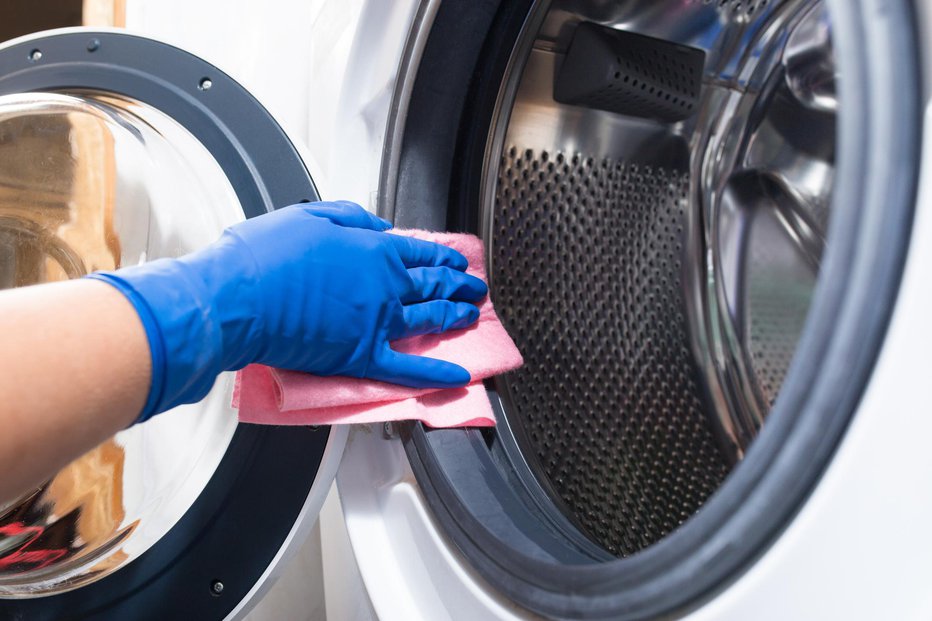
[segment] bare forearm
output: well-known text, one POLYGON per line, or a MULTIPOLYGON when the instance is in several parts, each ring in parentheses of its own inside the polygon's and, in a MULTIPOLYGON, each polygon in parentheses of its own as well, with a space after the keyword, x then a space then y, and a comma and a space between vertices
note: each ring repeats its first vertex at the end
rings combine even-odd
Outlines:
POLYGON ((0 430, 0 503, 39 484, 64 465, 130 424, 141 410, 147 395, 150 379, 150 357, 145 332, 134 309, 121 293, 103 282, 80 280, 0 292, 0 334, 4 335, 0 347, 0 430))

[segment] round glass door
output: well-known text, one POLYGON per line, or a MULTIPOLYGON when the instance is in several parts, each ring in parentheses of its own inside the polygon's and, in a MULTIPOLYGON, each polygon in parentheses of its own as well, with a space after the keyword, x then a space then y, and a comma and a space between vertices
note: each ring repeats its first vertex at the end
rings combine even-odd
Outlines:
MULTIPOLYGON (((214 241, 226 226, 244 219, 244 212, 223 170, 206 148, 180 124, 154 108, 128 98, 94 92, 8 94, 0 98, 0 289, 78 278, 90 272, 137 264, 156 258, 179 256, 214 241)), ((18 499, 0 499, 0 597, 25 597, 47 595, 79 587, 116 571, 146 551, 175 525, 203 490, 226 451, 237 425, 230 403, 232 374, 225 374, 202 403, 183 406, 145 424, 127 429, 64 468, 48 482, 18 499)), ((62 308, 59 318, 68 321, 68 309, 62 308)))

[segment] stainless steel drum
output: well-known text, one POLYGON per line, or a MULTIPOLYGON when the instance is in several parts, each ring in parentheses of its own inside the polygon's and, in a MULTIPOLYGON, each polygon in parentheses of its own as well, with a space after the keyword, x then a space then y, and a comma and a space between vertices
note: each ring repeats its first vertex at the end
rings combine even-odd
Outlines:
POLYGON ((492 130, 491 157, 487 170, 482 230, 488 242, 493 294, 502 317, 526 357, 526 367, 498 381, 507 420, 536 471, 582 530, 616 556, 630 555, 676 529, 717 489, 756 435, 778 395, 805 322, 825 243, 833 181, 837 100, 829 23, 821 2, 788 0, 764 2, 554 2, 537 35, 523 71, 513 76, 514 98, 504 102, 492 130), (605 64, 611 81, 641 96, 668 101, 677 89, 698 93, 697 105, 673 120, 654 113, 647 103, 627 110, 618 88, 571 105, 554 100, 555 83, 605 64), (583 28, 603 28, 611 39, 603 46, 579 41, 583 28), (705 54, 691 77, 681 59, 684 54, 705 54))

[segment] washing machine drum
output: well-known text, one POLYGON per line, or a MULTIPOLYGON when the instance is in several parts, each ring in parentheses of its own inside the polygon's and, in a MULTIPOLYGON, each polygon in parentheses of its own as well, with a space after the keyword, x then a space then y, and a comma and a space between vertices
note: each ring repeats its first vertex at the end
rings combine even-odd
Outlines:
MULTIPOLYGON (((122 34, 74 31, 35 37, 0 48, 0 289, 80 277, 95 270, 114 268, 187 253, 215 240, 224 227, 279 206, 317 199, 316 191, 296 150, 272 118, 242 87, 207 63, 163 43, 122 34)), ((208 398, 122 432, 69 465, 37 489, 0 505, 0 617, 39 619, 82 618, 222 618, 254 595, 299 519, 319 508, 328 480, 313 486, 330 435, 328 428, 280 430, 239 425, 231 405, 232 374, 221 376, 208 398)), ((59 320, 68 322, 68 309, 60 309, 59 320)))
MULTIPOLYGON (((428 43, 412 89, 407 125, 390 162, 401 178, 384 208, 404 225, 464 227, 485 237, 495 307, 525 357, 525 367, 487 383, 500 420, 495 432, 431 431, 415 426, 403 432, 412 466, 441 526, 489 583, 528 609, 556 617, 641 618, 673 614, 731 581, 785 527, 818 479, 857 405, 884 333, 903 261, 916 187, 919 92, 909 3, 784 1, 554 2, 501 4, 469 66, 451 9, 449 36, 457 58, 428 43), (446 124, 457 138, 444 155, 425 140, 446 124), (444 87, 457 66, 467 66, 463 88, 444 87), (442 203, 453 200, 440 214, 418 206, 442 203)), ((445 28, 442 9, 433 28, 445 28)))

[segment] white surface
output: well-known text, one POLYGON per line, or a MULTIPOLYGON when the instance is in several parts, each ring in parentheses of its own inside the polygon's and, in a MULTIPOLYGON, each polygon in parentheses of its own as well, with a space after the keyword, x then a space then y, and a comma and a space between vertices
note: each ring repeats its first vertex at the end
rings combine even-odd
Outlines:
MULTIPOLYGON (((290 561, 283 567, 281 575, 274 583, 253 611, 245 617, 243 621, 323 621, 327 619, 321 559, 321 541, 319 524, 316 524, 304 543, 290 561)), ((334 620, 342 617, 329 617, 334 620)))
MULTIPOLYGON (((531 618, 492 592, 447 543, 435 524, 418 489, 400 441, 383 438, 380 427, 360 426, 351 431, 337 481, 344 512, 346 528, 364 585, 378 618, 383 621, 466 619, 508 619, 531 618)), ((359 597, 359 585, 349 583, 341 595, 351 600, 359 597)), ((341 593, 327 587, 328 609, 341 593)))
POLYGON ((248 88, 299 143, 323 200, 350 199, 370 209, 374 207, 388 109, 402 49, 418 0, 277 0, 259 3, 248 0, 199 0, 127 0, 127 28, 183 48, 218 66, 248 88))
POLYGON ((315 16, 328 0, 273 0, 266 2, 254 2, 249 0, 126 0, 126 26, 129 31, 145 35, 182 48, 219 67, 252 92, 286 128, 292 137, 304 143, 307 135, 308 110, 311 106, 312 94, 309 80, 311 61, 310 53, 315 16))
POLYGON ((326 501, 320 517, 320 529, 327 534, 322 543, 322 562, 326 570, 324 574, 324 584, 327 619, 344 621, 374 621, 377 617, 364 587, 346 531, 338 492, 335 484, 326 501))
POLYGON ((307 141, 326 190, 321 192, 325 199, 341 198, 355 201, 370 209, 374 207, 378 183, 378 174, 390 99, 401 51, 416 4, 416 0, 346 0, 318 3, 319 8, 314 17, 313 34, 308 40, 309 73, 314 96, 306 110, 307 141))

